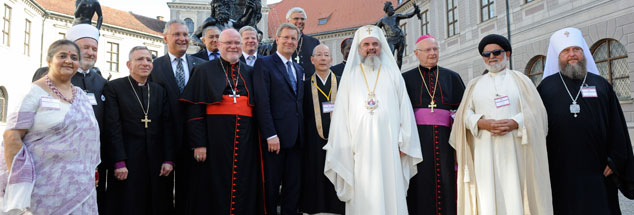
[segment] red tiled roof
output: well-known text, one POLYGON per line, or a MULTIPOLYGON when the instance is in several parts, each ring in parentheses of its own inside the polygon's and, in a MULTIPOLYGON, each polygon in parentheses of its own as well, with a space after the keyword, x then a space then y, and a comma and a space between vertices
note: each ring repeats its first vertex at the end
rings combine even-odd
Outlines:
MULTIPOLYGON (((103 23, 143 32, 155 35, 162 36, 162 31, 166 22, 155 19, 132 13, 133 12, 127 12, 101 5, 103 16, 103 23)), ((75 0, 34 0, 47 10, 69 15, 74 17, 75 0)), ((97 21, 97 15, 95 14, 92 19, 97 21)))
MULTIPOLYGON (((314 34, 356 27, 371 24, 375 24, 380 18, 386 15, 383 9, 385 0, 282 0, 284 1, 269 6, 271 9, 269 13, 269 34, 272 38, 278 26, 282 23, 286 22, 286 14, 288 10, 294 7, 301 7, 306 11, 308 19, 306 20, 304 34, 314 34), (330 17, 325 25, 318 25, 319 19, 330 17)), ((396 10, 398 4, 396 0, 390 0, 393 4, 396 10)))

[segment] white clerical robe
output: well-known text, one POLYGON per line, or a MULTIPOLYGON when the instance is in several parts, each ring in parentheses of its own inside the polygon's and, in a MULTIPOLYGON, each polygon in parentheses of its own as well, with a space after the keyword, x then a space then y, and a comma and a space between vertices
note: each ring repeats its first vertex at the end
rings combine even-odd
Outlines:
MULTIPOLYGON (((381 71, 375 94, 378 101, 378 108, 371 113, 366 107, 368 93, 360 67, 356 65, 341 81, 334 112, 332 118, 328 143, 324 148, 327 152, 324 173, 334 185, 339 199, 346 203, 346 214, 356 215, 377 214, 408 214, 406 196, 410 178, 416 174, 417 170, 416 165, 423 160, 412 107, 400 71, 381 71), (399 150, 405 154, 401 157, 399 150)), ((367 82, 371 90, 375 84, 378 71, 365 67, 367 82)))
POLYGON ((474 158, 476 182, 478 189, 479 214, 522 214, 523 210, 522 193, 520 184, 523 172, 519 170, 521 159, 517 158, 520 156, 521 132, 517 132, 523 128, 523 117, 520 107, 520 96, 516 85, 511 76, 505 70, 498 73, 488 73, 479 79, 474 88, 474 93, 466 113, 465 125, 471 132, 474 137, 474 158), (503 136, 493 136, 488 130, 478 129, 477 123, 478 119, 492 119, 496 120, 507 119, 512 119, 518 123, 520 129, 510 132, 503 136), (508 96, 510 104, 502 107, 496 107, 495 98, 508 96))

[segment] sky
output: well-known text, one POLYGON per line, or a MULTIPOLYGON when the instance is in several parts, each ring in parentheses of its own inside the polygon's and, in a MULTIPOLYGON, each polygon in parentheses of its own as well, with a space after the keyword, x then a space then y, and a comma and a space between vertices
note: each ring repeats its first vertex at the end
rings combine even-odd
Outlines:
MULTIPOLYGON (((134 13, 149 17, 156 18, 156 16, 163 16, 166 20, 170 20, 170 13, 166 2, 170 2, 173 0, 103 0, 99 2, 103 5, 124 11, 130 11, 134 13)), ((268 0, 267 3, 270 4, 279 2, 282 0, 268 0)))

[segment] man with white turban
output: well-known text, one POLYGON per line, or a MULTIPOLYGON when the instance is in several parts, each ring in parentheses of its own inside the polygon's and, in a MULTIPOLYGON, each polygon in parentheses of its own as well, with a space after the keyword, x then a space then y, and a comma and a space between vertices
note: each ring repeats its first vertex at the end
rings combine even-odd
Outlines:
POLYGON ((547 110, 549 130, 547 137, 547 146, 555 214, 620 214, 617 186, 627 195, 628 191, 626 187, 634 183, 634 160, 628 131, 618 99, 609 82, 600 76, 596 65, 581 32, 575 28, 564 28, 551 35, 543 79, 538 88, 541 97, 547 110))
POLYGON ((533 214, 545 215, 552 214, 551 192, 546 147, 547 120, 546 111, 533 84, 528 77, 517 71, 508 69, 507 63, 512 51, 509 41, 501 35, 492 34, 483 38, 479 44, 479 51, 486 65, 488 73, 470 81, 457 111, 450 136, 449 143, 455 148, 458 168, 457 179, 457 215, 489 215, 493 214, 502 215, 533 214))
POLYGON ((409 181, 417 172, 417 164, 422 161, 422 157, 413 109, 402 76, 381 29, 375 26, 363 26, 356 31, 348 60, 343 73, 332 118, 328 144, 323 148, 327 151, 324 173, 334 185, 338 198, 346 203, 346 214, 408 214, 406 198, 409 181))

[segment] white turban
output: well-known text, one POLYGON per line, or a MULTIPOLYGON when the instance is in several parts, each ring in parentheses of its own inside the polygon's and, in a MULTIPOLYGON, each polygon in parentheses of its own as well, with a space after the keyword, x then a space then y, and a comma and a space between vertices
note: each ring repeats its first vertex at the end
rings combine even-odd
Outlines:
POLYGON ((379 56, 382 69, 382 71, 387 72, 392 72, 393 71, 400 72, 395 59, 392 53, 382 30, 378 27, 374 25, 367 25, 361 27, 355 32, 348 58, 345 66, 343 74, 342 79, 350 72, 347 71, 352 71, 356 66, 360 65, 362 57, 358 51, 362 40, 369 37, 373 37, 378 39, 380 43, 380 47, 381 51, 379 56))
POLYGON ((543 72, 542 80, 549 76, 557 73, 560 71, 559 64, 559 56, 562 50, 574 46, 581 47, 584 53, 584 57, 586 61, 586 68, 588 72, 600 75, 594 59, 580 30, 573 28, 565 28, 555 32, 551 37, 545 64, 544 74, 543 72))
POLYGON ((66 36, 66 40, 74 41, 78 40, 82 38, 91 38, 97 41, 98 43, 99 39, 99 30, 95 27, 89 24, 77 24, 68 29, 66 36))

